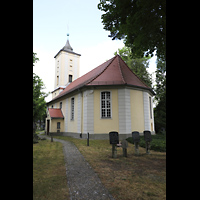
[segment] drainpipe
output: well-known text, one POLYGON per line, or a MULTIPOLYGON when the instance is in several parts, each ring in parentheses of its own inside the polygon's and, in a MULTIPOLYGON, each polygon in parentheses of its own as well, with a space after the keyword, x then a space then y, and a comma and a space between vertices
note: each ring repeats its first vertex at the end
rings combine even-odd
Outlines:
POLYGON ((81 102, 82 100, 81 105, 81 134, 83 134, 83 92, 81 90, 81 102))

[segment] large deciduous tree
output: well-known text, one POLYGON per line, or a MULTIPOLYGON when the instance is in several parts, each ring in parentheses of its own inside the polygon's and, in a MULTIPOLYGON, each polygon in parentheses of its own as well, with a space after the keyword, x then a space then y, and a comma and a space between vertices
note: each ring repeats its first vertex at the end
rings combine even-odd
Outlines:
POLYGON ((106 13, 101 16, 104 29, 110 31, 109 37, 113 39, 124 39, 126 46, 130 47, 134 57, 143 57, 144 52, 146 56, 151 55, 152 57, 155 49, 158 57, 166 61, 166 0, 100 0, 100 2, 98 5, 98 9, 106 13))

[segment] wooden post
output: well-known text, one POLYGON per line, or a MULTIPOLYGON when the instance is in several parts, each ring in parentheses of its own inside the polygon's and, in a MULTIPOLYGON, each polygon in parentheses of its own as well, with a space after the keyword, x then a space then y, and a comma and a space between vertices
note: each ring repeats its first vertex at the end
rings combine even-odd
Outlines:
POLYGON ((117 153, 116 144, 112 144, 112 158, 116 158, 117 157, 117 153))
POLYGON ((89 146, 89 131, 87 134, 87 146, 89 146))
POLYGON ((146 141, 146 154, 150 154, 150 142, 146 141))
POLYGON ((135 155, 139 155, 139 147, 138 149, 139 143, 138 142, 134 142, 135 148, 135 155))
POLYGON ((127 157, 127 152, 128 142, 126 140, 122 140, 123 156, 126 157, 127 157))

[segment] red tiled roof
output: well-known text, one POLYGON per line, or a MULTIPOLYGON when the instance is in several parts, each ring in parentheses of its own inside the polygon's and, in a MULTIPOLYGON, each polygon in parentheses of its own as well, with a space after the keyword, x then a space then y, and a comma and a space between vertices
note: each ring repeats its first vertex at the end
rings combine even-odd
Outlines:
POLYGON ((69 93, 84 86, 99 85, 131 85, 139 87, 146 88, 152 91, 153 90, 149 87, 138 78, 130 69, 127 65, 118 54, 112 58, 100 65, 84 75, 77 79, 71 83, 57 96, 53 99, 50 101, 52 101, 69 93))
POLYGON ((53 108, 48 108, 50 117, 53 118, 64 118, 63 114, 62 113, 61 109, 53 108))

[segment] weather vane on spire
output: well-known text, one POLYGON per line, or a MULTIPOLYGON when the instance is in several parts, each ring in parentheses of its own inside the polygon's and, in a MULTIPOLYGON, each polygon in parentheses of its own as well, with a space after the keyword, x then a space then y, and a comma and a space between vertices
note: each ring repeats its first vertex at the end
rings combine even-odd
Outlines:
POLYGON ((67 24, 67 39, 69 39, 69 21, 67 24))

